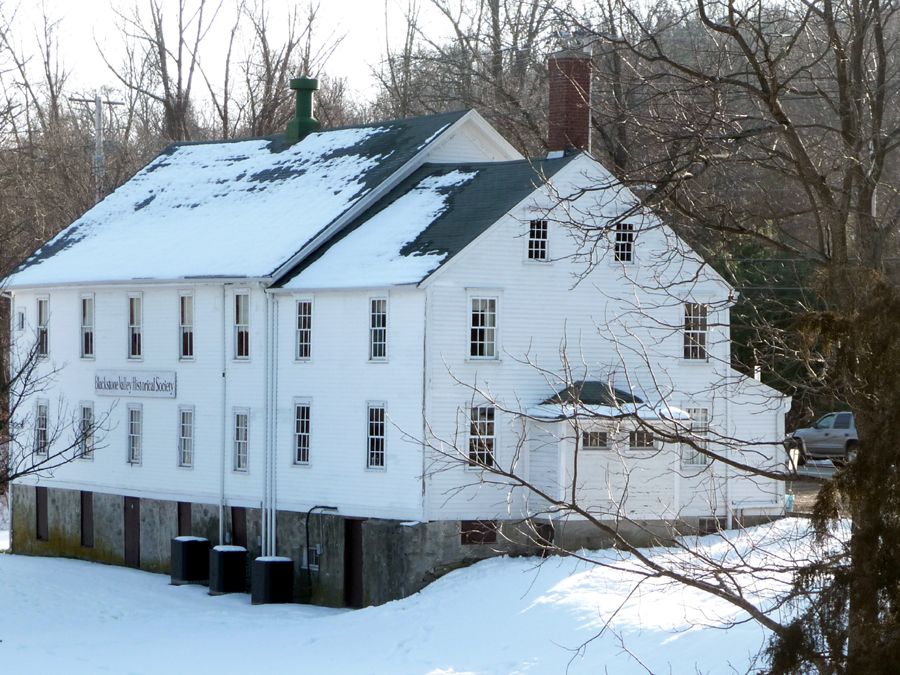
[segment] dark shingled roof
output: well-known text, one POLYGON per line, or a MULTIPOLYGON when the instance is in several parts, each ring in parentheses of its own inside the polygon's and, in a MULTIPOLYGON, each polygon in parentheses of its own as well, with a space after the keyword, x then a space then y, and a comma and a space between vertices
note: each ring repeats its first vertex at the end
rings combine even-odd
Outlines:
POLYGON ((398 252, 402 257, 439 253, 446 254, 439 266, 443 265, 578 155, 572 154, 554 159, 522 160, 500 162, 425 164, 364 213, 282 278, 278 285, 285 285, 318 260, 326 256, 331 247, 412 190, 427 178, 443 176, 457 171, 475 176, 462 183, 441 188, 440 192, 446 196, 448 207, 411 241, 407 242, 398 252))
POLYGON ((598 381, 580 380, 558 392, 551 397, 542 402, 542 404, 559 404, 596 405, 610 407, 617 407, 623 404, 639 404, 645 401, 629 392, 613 387, 608 382, 598 381))

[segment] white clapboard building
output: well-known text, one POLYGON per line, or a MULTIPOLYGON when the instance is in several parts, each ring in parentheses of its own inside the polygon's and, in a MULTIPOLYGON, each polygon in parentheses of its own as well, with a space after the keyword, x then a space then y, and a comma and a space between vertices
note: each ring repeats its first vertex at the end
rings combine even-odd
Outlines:
MULTIPOLYGON (((532 552, 542 537, 563 545, 604 544, 606 535, 554 502, 572 499, 598 518, 638 537, 783 514, 783 496, 776 482, 748 476, 652 429, 687 428, 710 447, 723 439, 746 439, 751 449, 732 442, 727 452, 738 461, 777 467, 786 401, 771 389, 730 369, 729 313, 734 291, 583 151, 554 152, 546 159, 526 160, 473 110, 274 138, 174 145, 33 254, 5 283, 12 305, 12 335, 19 354, 37 341, 41 372, 54 374, 22 407, 35 452, 48 451, 43 439, 77 433, 83 419, 95 426, 81 458, 12 486, 13 549, 18 552, 67 555, 166 570, 172 536, 192 534, 295 560, 300 592, 321 603, 361 605, 410 594, 447 569, 499 551, 532 552), (512 471, 543 494, 512 485, 485 467, 512 471)), ((588 121, 577 105, 554 123, 565 128, 588 121)))

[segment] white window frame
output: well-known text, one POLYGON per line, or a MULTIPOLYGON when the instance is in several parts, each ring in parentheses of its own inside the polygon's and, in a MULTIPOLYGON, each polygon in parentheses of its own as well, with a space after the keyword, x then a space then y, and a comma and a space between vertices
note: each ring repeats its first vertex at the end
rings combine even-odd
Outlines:
POLYGON ((232 429, 233 451, 232 456, 234 472, 247 473, 249 469, 250 412, 248 408, 234 408, 232 412, 232 429), (242 416, 244 419, 243 433, 241 438, 241 429, 239 422, 242 416))
POLYGON ((233 295, 232 312, 233 310, 233 358, 237 361, 250 361, 250 294, 249 290, 236 290, 233 295), (244 298, 246 303, 245 312, 246 316, 241 316, 240 307, 240 298, 244 298), (241 354, 242 345, 241 338, 241 334, 245 335, 245 339, 243 349, 247 350, 245 354, 241 354))
POLYGON ((80 329, 80 355, 82 359, 95 359, 95 318, 96 306, 94 294, 90 293, 85 293, 80 296, 79 303, 80 329), (90 318, 85 316, 85 303, 89 303, 90 311, 90 318), (90 346, 90 350, 85 348, 89 341, 90 346))
POLYGON ((526 259, 528 262, 541 263, 549 262, 549 224, 547 219, 542 218, 528 220, 528 233, 526 251, 526 259))
POLYGON ((683 307, 683 360, 691 362, 706 362, 709 358, 709 307, 706 303, 694 302, 684 302, 683 307))
POLYGON ((15 315, 15 329, 18 333, 25 329, 26 321, 26 314, 24 309, 17 309, 15 315))
POLYGON ((131 465, 139 465, 142 463, 143 417, 143 410, 141 404, 128 404, 126 410, 126 441, 127 463, 131 465))
POLYGON ((466 417, 468 423, 467 446, 467 468, 474 470, 482 470, 496 465, 497 436, 497 410, 495 406, 490 404, 469 405, 466 417))
POLYGON ((130 360, 142 360, 144 351, 143 348, 143 336, 142 332, 143 318, 143 294, 140 292, 130 292, 127 298, 127 358, 130 360), (134 317, 133 304, 136 300, 137 304, 137 316, 134 317))
POLYGON ((629 450, 650 452, 658 450, 657 440, 652 431, 640 428, 629 430, 627 441, 629 450), (639 445, 635 444, 635 440, 639 438, 639 436, 649 436, 651 440, 651 445, 639 445))
POLYGON ((310 361, 312 357, 312 331, 314 310, 312 298, 299 298, 295 304, 295 360, 300 361, 310 361), (308 308, 308 314, 301 315, 301 306, 308 308))
POLYGON ((373 362, 386 362, 388 358, 388 334, 389 308, 387 296, 374 296, 369 298, 368 307, 369 326, 368 335, 368 361, 373 362), (377 321, 377 317, 382 317, 381 321, 377 321))
POLYGON ((608 450, 612 447, 610 431, 602 429, 581 430, 581 448, 585 450, 608 450), (604 442, 600 445, 596 444, 595 440, 599 439, 601 434, 604 442))
POLYGON ((195 407, 190 405, 183 405, 178 407, 177 428, 178 435, 177 452, 178 453, 177 460, 178 466, 182 468, 193 468, 193 464, 196 432, 196 418, 195 407), (185 424, 185 414, 190 416, 188 425, 185 424))
POLYGON ((311 420, 312 404, 310 399, 294 399, 293 406, 294 410, 293 421, 293 464, 300 466, 308 466, 310 463, 311 445, 311 420), (305 431, 300 428, 300 424, 299 411, 304 408, 306 409, 306 426, 305 431), (301 457, 301 450, 305 450, 305 457, 301 457), (300 443, 305 441, 305 449, 300 443))
POLYGON ((36 353, 38 358, 47 358, 49 355, 49 304, 50 300, 49 295, 41 295, 36 297, 36 353))
POLYGON ((613 260, 615 263, 632 264, 635 260, 635 245, 636 235, 634 223, 620 221, 616 223, 613 233, 613 260))
POLYGON ((38 399, 35 403, 34 444, 34 455, 41 457, 49 457, 50 434, 49 417, 49 400, 45 399, 38 399))
POLYGON ((195 323, 194 319, 195 311, 194 294, 189 291, 180 291, 178 298, 178 317, 179 321, 178 340, 178 353, 180 361, 193 361, 195 352, 194 345, 194 327, 195 323), (185 304, 186 300, 189 308, 190 316, 186 321, 185 312, 185 304), (190 348, 190 352, 188 355, 185 345, 186 337, 190 348))
POLYGON ((79 435, 79 459, 90 461, 94 459, 95 439, 96 423, 94 413, 94 404, 90 401, 82 401, 79 405, 80 414, 78 431, 79 435), (85 415, 86 411, 90 414, 85 415))
POLYGON ((382 471, 386 469, 386 442, 387 418, 386 403, 382 401, 368 401, 366 411, 366 469, 382 471), (373 419, 373 413, 376 409, 381 411, 381 419, 373 419), (371 461, 380 457, 380 463, 371 461), (376 432, 380 430, 380 435, 376 432))
MULTIPOLYGON (((708 447, 711 413, 709 407, 694 406, 683 408, 691 418, 689 432, 693 442, 704 449, 708 447)), ((681 461, 684 466, 697 466, 702 467, 709 465, 709 457, 689 445, 683 445, 681 461)))
POLYGON ((468 319, 467 359, 483 361, 499 361, 499 314, 500 296, 496 294, 470 293, 468 297, 467 309, 468 319), (476 315, 476 303, 488 303, 486 308, 478 307, 478 312, 486 317, 490 316, 490 303, 493 303, 493 325, 476 325, 475 319, 476 315), (485 331, 482 340, 476 340, 476 331, 485 331), (483 350, 477 349, 476 345, 486 345, 483 350), (486 352, 482 354, 473 353, 479 351, 486 352), (490 344, 490 349, 486 348, 490 344))

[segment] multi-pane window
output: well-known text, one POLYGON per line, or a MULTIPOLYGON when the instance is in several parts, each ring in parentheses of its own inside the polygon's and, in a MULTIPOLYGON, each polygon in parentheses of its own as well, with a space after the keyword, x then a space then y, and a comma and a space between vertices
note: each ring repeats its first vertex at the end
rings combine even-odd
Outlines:
POLYGON ((128 462, 132 464, 139 464, 141 461, 142 445, 142 408, 138 405, 129 405, 127 409, 127 436, 128 462))
POLYGON ((709 431, 709 410, 706 408, 687 408, 686 411, 690 417, 690 440, 695 446, 684 444, 682 452, 682 459, 684 464, 691 465, 706 465, 708 462, 708 456, 697 450, 696 446, 705 449, 709 431))
POLYGON ((634 226, 632 223, 618 222, 615 228, 614 251, 614 260, 620 262, 632 262, 634 249, 634 226))
POLYGON ((370 302, 369 354, 369 360, 383 360, 387 358, 387 299, 383 298, 372 298, 370 302))
POLYGON ((94 451, 94 433, 95 429, 94 422, 94 413, 93 406, 89 404, 82 404, 81 407, 78 444, 79 448, 79 456, 83 459, 93 459, 94 451))
POLYGON ((385 465, 385 409, 383 405, 377 404, 369 404, 368 410, 367 451, 367 466, 371 468, 383 468, 385 465))
POLYGON ((47 356, 49 352, 49 298, 38 298, 37 303, 37 356, 42 357, 47 356))
POLYGON ((35 454, 44 457, 48 456, 49 442, 49 404, 45 401, 38 401, 36 405, 35 418, 35 439, 34 450, 35 454))
POLYGON ((295 420, 294 443, 295 452, 294 459, 297 464, 309 464, 310 442, 310 403, 297 403, 295 406, 295 420))
POLYGON ((24 310, 18 310, 16 313, 16 330, 20 331, 24 330, 25 326, 25 314, 24 310))
POLYGON ((534 260, 543 261, 547 260, 548 248, 548 226, 546 220, 531 220, 529 224, 528 255, 528 260, 534 260))
POLYGON ((470 412, 470 426, 468 450, 468 466, 475 466, 490 467, 494 465, 495 427, 495 408, 489 405, 473 406, 470 412))
POLYGON ((189 294, 183 294, 179 296, 179 358, 184 359, 190 359, 194 357, 193 332, 193 311, 194 309, 193 296, 189 294))
POLYGON ((693 360, 705 360, 707 356, 707 334, 708 330, 707 311, 707 305, 689 302, 684 304, 684 359, 693 360))
POLYGON ((299 360, 307 360, 311 358, 312 318, 312 302, 309 300, 299 300, 297 304, 296 345, 296 358, 299 360))
POLYGON ((94 356, 94 300, 93 296, 83 296, 80 301, 81 305, 80 309, 81 337, 81 356, 84 358, 90 358, 94 356))
POLYGON ((586 449, 606 449, 609 447, 608 442, 608 433, 604 431, 584 431, 582 434, 582 447, 586 449))
POLYGON ((128 296, 128 358, 136 359, 142 357, 142 298, 140 294, 128 296))
POLYGON ((643 450, 655 448, 654 441, 654 437, 652 432, 644 429, 637 429, 629 433, 629 445, 631 449, 638 449, 643 450))
POLYGON ((497 305, 497 298, 476 297, 471 299, 470 330, 470 356, 480 358, 496 358, 497 305))
POLYGON ((245 411, 240 411, 234 413, 234 434, 233 438, 234 446, 233 466, 235 471, 246 471, 248 467, 249 418, 249 413, 245 411))
POLYGON ((245 359, 249 358, 249 293, 236 293, 234 297, 234 354, 236 359, 245 359))
POLYGON ((187 407, 183 407, 178 410, 179 418, 179 443, 178 448, 179 466, 186 467, 191 467, 193 463, 194 435, 194 412, 193 408, 187 407))

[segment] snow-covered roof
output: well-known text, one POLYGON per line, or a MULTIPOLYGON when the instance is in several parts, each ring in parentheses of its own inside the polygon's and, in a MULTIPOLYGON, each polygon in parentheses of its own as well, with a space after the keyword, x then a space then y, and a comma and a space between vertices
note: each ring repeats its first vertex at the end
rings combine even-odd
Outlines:
POLYGON ((465 115, 464 111, 315 133, 289 147, 279 137, 231 142, 177 144, 166 150, 132 178, 29 257, 7 281, 11 287, 68 283, 216 277, 264 277, 269 275, 465 115))
POLYGON ((576 154, 557 159, 457 164, 426 164, 369 209, 353 223, 339 232, 314 255, 303 261, 281 283, 285 288, 296 289, 368 287, 418 283, 451 258, 570 162, 576 154))
POLYGON ((580 380, 572 383, 539 404, 528 409, 525 414, 537 419, 555 421, 579 418, 609 418, 636 417, 643 420, 691 420, 688 413, 663 401, 648 402, 646 395, 642 397, 624 387, 616 387, 605 381, 589 380, 580 380))

